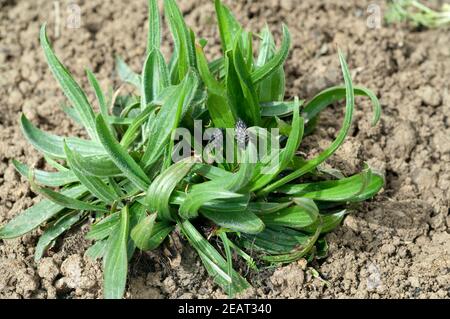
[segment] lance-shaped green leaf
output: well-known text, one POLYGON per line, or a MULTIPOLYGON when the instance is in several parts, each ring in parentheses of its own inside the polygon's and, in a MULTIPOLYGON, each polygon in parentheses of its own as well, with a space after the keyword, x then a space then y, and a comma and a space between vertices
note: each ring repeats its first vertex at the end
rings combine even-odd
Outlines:
POLYGON ((249 285, 245 279, 240 276, 237 272, 233 270, 231 277, 228 274, 228 265, 225 259, 220 254, 195 228, 188 220, 181 222, 177 222, 182 232, 186 237, 191 245, 195 248, 201 258, 204 265, 210 275, 218 285, 225 289, 231 288, 231 293, 235 294, 243 291, 249 287, 249 285))
POLYGON ((341 146, 345 139, 350 128, 353 116, 354 104, 354 94, 351 76, 343 54, 339 51, 339 57, 344 78, 346 90, 346 108, 344 122, 342 127, 337 137, 333 143, 317 157, 306 162, 302 167, 277 181, 269 185, 259 192, 259 195, 264 195, 300 177, 309 172, 319 165, 335 153, 337 149, 341 146))
MULTIPOLYGON (((42 201, 27 209, 13 219, 7 224, 0 228, 0 238, 7 239, 19 237, 31 231, 39 226, 62 211, 66 207, 56 204, 49 200, 42 200, 42 201)), ((68 189, 61 192, 65 196, 73 198, 78 198, 86 194, 87 190, 84 186, 80 185, 68 189)))
POLYGON ((225 53, 232 49, 235 42, 235 37, 239 34, 242 29, 241 25, 239 23, 235 18, 229 9, 229 8, 222 4, 220 0, 215 0, 215 7, 221 39, 223 52, 225 53))
POLYGON ((100 177, 99 178, 120 176, 123 175, 122 171, 115 165, 108 155, 103 156, 78 156, 78 162, 80 163, 79 168, 82 173, 86 175, 100 177))
POLYGON ((195 162, 192 158, 188 158, 172 165, 158 176, 152 183, 149 188, 145 200, 146 206, 152 211, 157 212, 159 217, 164 220, 173 220, 173 218, 169 203, 172 192, 179 183, 190 171, 195 164, 195 162))
POLYGON ((279 117, 281 118, 291 116, 296 108, 302 107, 304 100, 299 100, 297 99, 293 101, 283 102, 267 102, 261 104, 261 116, 266 117, 279 117))
POLYGON ((91 106, 89 103, 85 94, 81 88, 61 62, 58 59, 54 53, 50 44, 49 43, 46 32, 46 25, 44 24, 41 29, 40 34, 40 41, 49 66, 53 74, 59 83, 65 94, 77 112, 90 137, 95 140, 97 139, 95 128, 95 116, 91 106))
POLYGON ((288 201, 286 202, 253 202, 249 203, 248 208, 249 210, 259 216, 261 215, 272 214, 277 212, 292 205, 292 201, 288 201))
POLYGON ((99 178, 97 177, 86 175, 83 172, 82 165, 83 167, 83 161, 81 160, 79 155, 73 152, 65 144, 65 151, 67 158, 68 163, 70 166, 73 172, 77 177, 80 182, 95 196, 107 204, 111 204, 117 200, 118 198, 113 189, 99 178))
MULTIPOLYGON (((284 99, 285 91, 285 73, 282 65, 272 75, 260 82, 257 88, 258 89, 259 97, 260 102, 282 101, 284 99)), ((257 68, 263 66, 267 63, 273 58, 276 51, 275 43, 272 35, 267 25, 266 25, 262 32, 261 36, 262 40, 260 51, 256 65, 257 68)))
MULTIPOLYGON (((257 151, 256 140, 252 140, 252 137, 257 135, 253 135, 249 138, 250 140, 246 148, 242 153, 240 160, 239 170, 235 173, 233 175, 224 177, 213 182, 227 190, 235 192, 240 192, 244 191, 251 181, 256 173, 257 159, 258 156, 257 151)), ((248 132, 252 133, 255 131, 250 128, 248 132)))
MULTIPOLYGON (((284 136, 289 137, 291 133, 292 129, 292 126, 283 120, 277 117, 275 117, 275 120, 277 124, 277 128, 279 129, 279 133, 284 136)), ((296 163, 299 162, 295 160, 295 158, 292 160, 295 161, 296 163)), ((305 132, 304 133, 305 135, 305 132)))
MULTIPOLYGON (((129 223, 130 235, 131 233, 132 228, 133 229, 144 220, 147 214, 147 210, 146 207, 138 202, 135 202, 129 209, 129 223)), ((131 234, 128 239, 127 247, 127 251, 128 261, 130 262, 136 250, 136 246, 135 242, 131 236, 131 234)))
POLYGON ((148 0, 148 10, 149 8, 148 17, 148 23, 149 27, 147 39, 147 54, 151 52, 151 51, 155 49, 159 49, 161 45, 161 32, 160 17, 158 4, 158 0, 148 0))
POLYGON ((118 57, 116 57, 116 69, 120 79, 124 82, 131 84, 139 90, 141 90, 141 76, 132 70, 125 62, 122 58, 118 57))
POLYGON ((196 69, 196 60, 193 36, 186 25, 180 10, 174 0, 164 0, 164 6, 168 23, 175 42, 175 51, 177 55, 177 59, 176 63, 178 79, 180 82, 184 79, 190 68, 196 69))
POLYGON ((238 76, 240 81, 243 95, 246 100, 248 105, 242 105, 242 107, 248 108, 248 113, 251 117, 252 121, 247 123, 249 125, 257 125, 260 123, 261 117, 259 102, 258 96, 250 75, 251 68, 245 63, 244 55, 245 51, 241 46, 239 41, 236 41, 233 57, 233 62, 238 76))
MULTIPOLYGON (((263 187, 269 183, 281 172, 286 169, 294 157, 303 138, 304 130, 304 123, 303 119, 299 115, 299 109, 295 107, 294 113, 290 135, 288 139, 285 147, 280 153, 279 162, 275 163, 275 167, 271 170, 266 168, 268 173, 262 175, 254 184, 252 188, 253 191, 259 189, 263 187), (269 172, 273 170, 273 174, 269 172)), ((273 165, 271 160, 268 165, 273 165)))
POLYGON ((228 240, 228 243, 233 250, 236 254, 238 256, 245 260, 247 266, 252 270, 257 271, 259 270, 253 258, 234 243, 230 240, 228 240))
POLYGON ((86 70, 88 79, 90 83, 94 90, 97 100, 99 104, 100 111, 104 118, 105 118, 109 117, 108 110, 106 99, 103 92, 97 79, 91 70, 87 69, 89 70, 86 70))
POLYGON ((286 208, 271 214, 265 214, 259 216, 263 221, 266 225, 272 225, 289 227, 294 228, 301 228, 306 227, 314 223, 318 219, 319 212, 317 207, 312 200, 301 198, 293 207, 286 208))
POLYGON ((210 210, 203 207, 200 211, 203 216, 212 221, 216 224, 220 226, 234 231, 239 232, 250 234, 256 234, 262 231, 265 226, 262 220, 257 216, 253 213, 248 210, 239 211, 235 212, 219 212, 212 209, 210 210))
POLYGON ((45 197, 54 203, 64 207, 76 210, 96 211, 105 212, 109 212, 109 210, 104 207, 91 204, 78 199, 67 196, 62 193, 59 193, 49 189, 42 187, 38 185, 32 180, 30 182, 32 190, 41 195, 45 197))
POLYGON ((223 212, 228 213, 226 212, 234 213, 241 212, 247 209, 248 204, 250 199, 250 195, 248 194, 238 196, 225 199, 215 199, 202 205, 202 208, 213 210, 216 212, 223 212))
POLYGON ((309 236, 309 234, 299 232, 285 227, 275 226, 267 226, 262 233, 254 235, 244 234, 238 239, 239 243, 248 250, 258 254, 262 253, 270 255, 285 254, 291 252, 306 242, 309 236))
POLYGON ((127 246, 129 234, 129 211, 128 206, 125 206, 120 213, 120 221, 119 225, 111 235, 108 241, 107 251, 104 260, 104 295, 106 299, 120 299, 123 297, 125 290, 127 277, 128 267, 127 246))
POLYGON ((304 240, 303 244, 297 247, 293 250, 288 253, 284 254, 280 254, 272 256, 268 255, 267 256, 263 256, 260 258, 268 262, 275 263, 291 263, 296 261, 308 255, 311 251, 318 240, 321 233, 321 227, 319 226, 316 230, 316 232, 307 236, 303 236, 304 240))
POLYGON ((198 70, 201 77, 207 89, 208 93, 207 105, 208 111, 213 122, 217 128, 235 128, 235 120, 233 112, 229 105, 226 90, 214 77, 211 73, 205 56, 203 50, 200 46, 196 46, 198 70))
POLYGON ((40 237, 35 249, 34 259, 36 263, 41 259, 47 248, 51 245, 53 241, 79 221, 82 213, 78 212, 69 212, 60 218, 47 228, 44 232, 40 237))
POLYGON ((173 224, 163 221, 155 222, 157 214, 152 214, 146 217, 142 220, 132 229, 131 233, 131 237, 136 247, 143 251, 147 251, 156 249, 164 240, 168 235, 174 228, 173 224))
POLYGON ((297 197, 302 197, 320 201, 341 202, 349 201, 352 202, 362 201, 372 197, 379 192, 384 185, 384 181, 383 177, 377 174, 373 173, 368 174, 369 170, 347 178, 320 182, 289 185, 284 186, 277 190, 278 192, 297 197))
POLYGON ((158 214, 154 213, 146 217, 131 230, 131 237, 135 243, 136 247, 142 250, 148 250, 148 245, 149 241, 153 234, 153 227, 154 227, 157 215, 158 214))
POLYGON ((259 258, 265 261, 273 263, 286 263, 293 262, 302 258, 310 252, 319 237, 321 230, 320 225, 313 234, 309 234, 289 228, 285 227, 272 226, 266 228, 264 231, 256 235, 244 235, 240 243, 248 249, 261 254, 259 258))
POLYGON ((165 97, 160 110, 157 115, 150 124, 149 133, 151 137, 148 141, 145 153, 141 161, 143 165, 147 168, 155 162, 162 154, 172 133, 178 126, 180 121, 188 109, 198 87, 198 78, 193 71, 190 71, 180 85, 173 87, 169 87, 164 96, 165 97))
POLYGON ((280 50, 266 63, 263 66, 256 68, 256 70, 252 72, 251 77, 254 85, 255 85, 266 79, 279 71, 288 56, 291 44, 291 36, 287 26, 283 24, 283 38, 280 50))
POLYGON ((174 229, 174 225, 163 221, 159 222, 156 222, 154 226, 153 225, 153 230, 152 234, 145 244, 142 249, 145 250, 149 251, 158 248, 167 237, 174 229))
POLYGON ((249 126, 255 126, 259 125, 261 118, 260 108, 257 94, 254 86, 247 66, 245 62, 240 42, 237 38, 233 50, 227 53, 226 64, 227 72, 226 83, 228 98, 231 104, 233 112, 249 126))
POLYGON ((206 178, 207 179, 211 180, 223 178, 229 178, 233 176, 233 173, 225 170, 221 168, 206 164, 203 163, 199 163, 194 166, 193 171, 197 174, 206 178))
POLYGON ((151 104, 147 108, 140 113, 137 117, 133 119, 133 121, 123 136, 120 142, 121 146, 126 149, 133 143, 141 130, 144 123, 148 121, 148 119, 153 117, 156 111, 155 106, 151 104))
POLYGON ((42 131, 37 128, 22 114, 21 119, 21 125, 22 131, 29 142, 38 150, 48 156, 61 159, 65 159, 64 146, 64 139, 70 148, 84 156, 101 155, 105 155, 106 153, 102 146, 99 143, 71 137, 65 138, 42 131))
POLYGON ((108 241, 106 240, 100 240, 102 241, 98 241, 86 250, 84 255, 92 260, 97 260, 103 258, 106 253, 107 245, 108 241))
POLYGON ((320 225, 321 229, 321 234, 324 234, 332 231, 341 224, 342 220, 343 220, 347 213, 347 211, 346 210, 342 210, 337 212, 325 215, 321 214, 319 218, 317 219, 315 223, 309 226, 302 228, 302 231, 309 233, 315 233, 316 230, 320 225))
POLYGON ((224 58, 222 57, 220 57, 210 62, 207 62, 209 69, 212 74, 216 74, 222 71, 223 73, 224 65, 224 58))
POLYGON ((44 158, 47 163, 50 166, 61 172, 67 171, 71 170, 70 169, 63 165, 57 162, 57 161, 46 155, 44 155, 44 158))
POLYGON ((226 189, 223 184, 224 180, 220 178, 220 180, 213 181, 195 185, 193 186, 191 191, 187 194, 179 209, 179 213, 182 218, 188 219, 197 217, 199 209, 206 204, 212 201, 222 199, 236 199, 243 198, 244 195, 236 193, 226 189))
MULTIPOLYGON (((35 179, 39 184, 51 187, 56 187, 63 186, 68 184, 73 183, 78 181, 78 179, 72 171, 52 172, 48 172, 40 170, 33 170, 35 179)), ((13 160, 13 164, 15 168, 23 177, 28 178, 30 172, 30 168, 26 165, 15 160, 13 160)))
MULTIPOLYGON (((231 247, 230 242, 227 237, 226 232, 221 232, 219 235, 222 241, 224 248, 226 256, 227 266, 227 273, 230 278, 232 278, 233 269, 232 260, 231 247)), ((232 298, 233 296, 232 283, 230 283, 228 289, 228 295, 232 298)))
POLYGON ((149 179, 143 170, 134 160, 123 148, 111 134, 104 120, 101 115, 98 115, 96 121, 96 127, 99 139, 107 153, 109 154, 110 158, 119 169, 137 186, 142 190, 146 190, 150 183, 149 179))
MULTIPOLYGON (((337 86, 325 90, 321 92, 305 105, 302 114, 307 121, 311 121, 323 110, 327 107, 345 98, 346 94, 346 87, 342 86, 337 86)), ((364 87, 358 86, 354 86, 354 94, 357 96, 363 96, 367 97, 371 100, 373 107, 373 114, 372 126, 377 124, 381 116, 381 106, 379 101, 376 95, 370 90, 364 87)))
POLYGON ((101 240, 106 238, 111 235, 111 234, 115 228, 116 228, 119 223, 120 219, 120 214, 121 213, 118 212, 111 214, 99 221, 99 222, 92 225, 90 230, 86 235, 86 239, 93 240, 101 240))
POLYGON ((166 64, 164 58, 161 53, 158 49, 153 49, 148 55, 144 65, 142 77, 141 104, 142 111, 152 102, 158 97, 164 88, 168 87, 170 83, 169 76, 169 71, 166 64))

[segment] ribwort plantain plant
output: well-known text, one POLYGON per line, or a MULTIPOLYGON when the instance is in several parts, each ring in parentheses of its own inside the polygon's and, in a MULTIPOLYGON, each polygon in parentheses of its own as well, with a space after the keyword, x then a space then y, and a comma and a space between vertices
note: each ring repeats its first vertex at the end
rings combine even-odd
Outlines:
MULTIPOLYGON (((283 65, 288 56, 291 40, 287 27, 283 25, 281 46, 276 48, 274 38, 266 26, 258 36, 244 30, 227 7, 217 0, 215 4, 223 54, 220 58, 210 61, 205 57, 206 41, 197 38, 186 25, 175 0, 164 0, 164 9, 174 42, 173 55, 167 59, 161 53, 161 27, 157 0, 149 0, 149 30, 146 59, 141 74, 134 73, 121 58, 117 60, 118 72, 122 79, 135 87, 135 93, 107 100, 93 72, 86 71, 100 111, 96 113, 84 92, 54 53, 47 37, 45 24, 41 29, 40 41, 51 71, 72 105, 63 109, 71 118, 86 129, 89 139, 58 136, 39 130, 23 114, 20 119, 23 134, 56 171, 50 172, 37 170, 14 160, 17 171, 29 180, 33 191, 45 197, 41 202, 26 210, 0 229, 0 238, 7 239, 21 236, 42 225, 44 229, 35 249, 35 261, 39 260, 59 237, 69 229, 83 223, 91 223, 86 238, 94 242, 85 254, 90 257, 103 260, 104 274, 104 297, 109 298, 122 298, 126 287, 128 263, 137 249, 145 251, 158 248, 172 232, 178 231, 196 251, 210 276, 231 296, 248 288, 249 284, 233 267, 233 260, 240 257, 250 266, 290 263, 301 258, 325 257, 327 248, 324 235, 338 226, 348 212, 350 204, 370 199, 383 187, 383 177, 367 167, 360 173, 346 178, 338 172, 324 169, 320 166, 342 145, 351 126, 355 94, 371 98, 374 108, 373 126, 380 118, 380 106, 376 96, 369 89, 354 86, 343 54, 338 52, 345 84, 327 89, 305 103, 299 99, 285 100, 285 77, 283 65), (304 135, 313 133, 320 111, 344 98, 346 102, 344 123, 333 143, 315 158, 305 159, 298 152, 304 135), (228 161, 221 161, 214 156, 206 162, 197 147, 181 160, 175 161, 173 156, 179 149, 172 136, 181 127, 190 134, 198 128, 200 122, 201 129, 216 129, 208 145, 218 146, 222 140, 232 141, 232 148, 224 151, 228 161), (265 133, 277 142, 268 147, 279 151, 254 157, 260 147, 249 137, 255 132, 267 132, 278 128, 280 136, 265 133), (253 39, 260 41, 258 56, 254 56, 253 39), (229 135, 230 129, 235 131, 235 137, 229 135)), ((192 141, 204 147, 205 141, 192 141)))

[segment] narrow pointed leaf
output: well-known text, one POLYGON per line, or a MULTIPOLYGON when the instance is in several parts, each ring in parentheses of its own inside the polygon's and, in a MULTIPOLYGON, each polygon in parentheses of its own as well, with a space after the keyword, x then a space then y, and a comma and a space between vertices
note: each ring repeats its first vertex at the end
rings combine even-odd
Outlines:
POLYGON ((181 205, 179 211, 180 216, 187 219, 191 218, 195 218, 198 214, 198 210, 204 205, 209 202, 220 199, 226 199, 239 198, 243 196, 243 195, 232 192, 225 189, 219 184, 210 182, 209 183, 205 183, 194 186, 191 192, 188 193, 185 199, 181 205))
MULTIPOLYGON (((259 93, 259 98, 260 102, 281 101, 283 100, 285 93, 285 73, 282 65, 272 75, 260 82, 257 88, 259 93)), ((258 67, 262 67, 272 59, 276 51, 275 44, 273 37, 267 25, 266 25, 261 34, 262 40, 260 51, 256 65, 258 67)))
MULTIPOLYGON (((231 282, 232 281, 232 276, 233 269, 232 260, 231 250, 228 238, 226 234, 226 232, 221 232, 219 236, 221 238, 224 248, 226 256, 227 266, 227 275, 231 278, 231 282)), ((229 284, 228 291, 228 295, 233 299, 233 295, 232 282, 229 284)))
POLYGON ((260 215, 260 217, 265 224, 270 225, 282 226, 294 228, 302 228, 308 226, 312 224, 317 220, 318 216, 318 210, 313 201, 309 199, 309 203, 304 200, 303 205, 295 205, 291 207, 283 209, 277 212, 270 214, 260 215))
POLYGON ((65 138, 42 131, 37 128, 22 114, 21 119, 21 127, 24 134, 28 141, 38 150, 51 157, 62 159, 65 159, 64 146, 64 139, 70 148, 85 156, 100 155, 105 155, 106 153, 102 146, 98 143, 77 138, 65 138))
POLYGON ((138 224, 131 230, 131 237, 135 243, 136 247, 142 250, 148 250, 148 244, 150 239, 153 234, 153 229, 157 215, 158 214, 151 214, 138 224))
MULTIPOLYGON (((259 189, 265 186, 269 183, 281 172, 287 167, 295 156, 296 153, 303 138, 304 130, 304 123, 303 119, 299 115, 299 109, 295 107, 292 125, 290 134, 285 147, 280 153, 279 160, 272 169, 275 172, 271 173, 263 174, 258 180, 254 182, 252 189, 254 191, 259 189)), ((273 166, 270 160, 269 165, 273 166)))
POLYGON ((262 215, 270 214, 275 213, 279 211, 292 205, 292 204, 293 203, 290 201, 282 203, 274 202, 253 202, 249 203, 248 209, 252 212, 259 216, 262 215))
POLYGON ((343 143, 349 131, 353 117, 354 103, 354 94, 351 76, 343 54, 339 51, 339 57, 345 82, 346 92, 346 108, 344 122, 342 127, 335 141, 324 151, 317 157, 308 161, 299 169, 264 188, 263 191, 259 192, 259 195, 266 194, 289 182, 302 176, 312 170, 323 162, 336 152, 336 151, 343 143))
POLYGON ((108 109, 106 99, 103 92, 97 79, 91 70, 87 70, 87 76, 90 83, 94 90, 100 109, 102 115, 106 118, 109 116, 108 111, 108 109))
MULTIPOLYGON (((346 94, 346 88, 343 86, 336 86, 323 91, 317 95, 310 101, 306 104, 302 112, 302 114, 308 122, 313 119, 323 110, 328 106, 345 98, 346 94)), ((375 94, 370 90, 364 87, 358 86, 354 86, 354 94, 357 96, 364 96, 370 98, 373 106, 373 114, 372 126, 377 124, 381 116, 381 106, 379 101, 375 94)))
POLYGON ((180 10, 174 0, 165 0, 164 4, 167 20, 175 42, 175 50, 178 56, 177 63, 177 73, 179 81, 182 81, 190 68, 196 68, 196 61, 194 45, 191 33, 185 23, 180 10))
POLYGON ((178 223, 179 227, 190 243, 196 250, 199 254, 210 276, 214 278, 214 281, 224 289, 229 288, 231 283, 231 289, 232 295, 243 291, 249 287, 249 285, 245 279, 240 276, 237 272, 233 270, 231 278, 227 273, 228 271, 228 265, 226 261, 217 251, 195 228, 189 221, 186 220, 178 223))
POLYGON ((203 208, 201 210, 201 214, 208 219, 209 219, 219 226, 239 232, 250 234, 256 234, 262 231, 265 226, 262 220, 254 214, 248 210, 237 212, 219 212, 203 208))
POLYGON ((70 212, 59 219, 53 224, 47 228, 44 232, 40 237, 35 249, 34 259, 36 263, 41 259, 44 254, 46 249, 50 246, 53 241, 80 220, 81 214, 80 212, 70 212))
POLYGON ((142 190, 146 190, 150 184, 150 180, 142 169, 126 151, 122 147, 115 139, 111 134, 104 120, 100 114, 96 120, 96 128, 98 133, 99 139, 107 153, 110 155, 110 158, 119 169, 137 186, 142 190))
MULTIPOLYGON (((56 187, 63 186, 68 184, 73 183, 78 181, 78 179, 72 171, 52 172, 48 172, 40 170, 33 170, 35 179, 39 184, 51 187, 56 187)), ((13 164, 15 168, 23 177, 28 178, 30 172, 30 168, 26 165, 15 160, 13 160, 13 164)))
POLYGON ((180 181, 186 176, 195 164, 194 159, 186 159, 174 164, 158 176, 152 183, 149 188, 145 199, 146 205, 152 211, 157 212, 159 217, 164 220, 173 220, 173 218, 169 204, 171 194, 180 181))
POLYGON ((126 149, 127 148, 134 142, 139 133, 142 129, 142 127, 146 121, 154 115, 156 111, 154 105, 149 105, 146 109, 141 112, 137 117, 133 119, 133 121, 123 136, 120 142, 121 146, 126 149))
POLYGON ((129 233, 129 211, 126 205, 122 210, 120 216, 120 222, 119 226, 110 237, 108 244, 106 255, 104 259, 104 293, 105 299, 122 299, 125 291, 128 269, 127 245, 129 233))
POLYGON ((207 108, 211 118, 217 128, 235 128, 235 119, 232 111, 229 106, 229 102, 227 96, 225 88, 218 82, 210 72, 202 47, 196 46, 197 56, 197 62, 200 75, 207 88, 208 92, 207 108))
POLYGON ((31 181, 33 191, 37 192, 56 204, 60 205, 64 207, 76 210, 97 211, 105 212, 109 212, 109 210, 103 207, 95 205, 67 196, 62 193, 59 193, 54 191, 40 186, 35 184, 31 181))
POLYGON ((48 40, 46 32, 46 25, 44 24, 41 29, 40 34, 40 41, 49 66, 53 74, 59 83, 65 94, 77 112, 90 137, 95 140, 97 139, 95 128, 95 116, 91 106, 89 103, 85 94, 81 88, 68 71, 58 59, 54 53, 48 40))
POLYGON ((121 213, 117 212, 106 217, 99 222, 95 224, 92 225, 90 230, 86 235, 86 239, 93 240, 101 240, 106 238, 111 235, 111 234, 117 227, 120 221, 120 214, 121 213))
MULTIPOLYGON (((19 237, 31 231, 39 226, 62 211, 66 207, 53 203, 52 201, 44 199, 40 202, 22 212, 22 213, 14 218, 0 229, 0 238, 7 239, 19 237)), ((84 186, 80 185, 60 192, 64 195, 73 198, 78 198, 86 194, 87 190, 84 186)))
POLYGON ((108 155, 102 156, 81 156, 81 155, 77 158, 79 165, 79 169, 82 173, 86 175, 100 177, 99 178, 120 176, 123 175, 122 171, 115 165, 108 155))
POLYGON ((251 75, 254 86, 279 71, 288 56, 291 44, 291 36, 289 31, 287 27, 283 23, 283 38, 280 50, 264 65, 256 69, 251 75))
POLYGON ((295 108, 298 108, 302 106, 304 102, 304 100, 295 100, 297 101, 281 102, 270 102, 262 103, 261 106, 261 116, 266 117, 276 117, 274 116, 281 117, 281 118, 291 116, 293 113, 295 108))
POLYGON ((222 4, 220 0, 215 0, 215 7, 221 39, 223 52, 225 53, 233 48, 235 41, 236 36, 242 28, 231 12, 226 6, 222 4))
POLYGON ((198 77, 191 70, 180 85, 170 88, 157 115, 150 124, 149 133, 152 138, 149 139, 146 150, 142 159, 142 164, 147 168, 155 162, 161 156, 174 129, 178 127, 179 123, 186 113, 195 95, 198 84, 198 77))
POLYGON ((92 260, 95 260, 103 258, 106 252, 108 240, 102 240, 101 241, 97 241, 97 242, 87 249, 84 255, 92 260))
POLYGON ((142 249, 148 251, 154 250, 154 249, 158 248, 167 237, 174 229, 174 225, 166 222, 156 222, 154 226, 153 227, 153 231, 151 235, 145 243, 142 249))
POLYGON ((321 234, 324 234, 332 231, 337 227, 340 225, 347 213, 346 209, 338 212, 330 214, 322 215, 320 215, 320 216, 315 223, 302 229, 302 231, 308 232, 309 233, 313 233, 316 231, 317 227, 321 226, 321 234))
POLYGON ((159 49, 161 44, 161 32, 160 17, 158 4, 158 0, 148 0, 148 4, 149 12, 148 16, 149 22, 148 20, 149 26, 147 44, 147 54, 151 52, 154 49, 159 49))
POLYGON ((107 204, 111 204, 118 199, 113 189, 105 183, 98 177, 90 176, 84 174, 82 169, 83 161, 81 160, 79 155, 73 152, 65 144, 65 150, 68 162, 73 172, 77 177, 82 184, 95 196, 107 204))
POLYGON ((166 64, 164 58, 161 53, 158 49, 153 49, 149 54, 145 62, 143 70, 142 79, 142 96, 141 107, 143 110, 152 102, 158 97, 164 88, 168 87, 170 83, 169 76, 169 71, 166 64))
POLYGON ((327 181, 312 183, 308 183, 292 185, 288 185, 281 188, 278 191, 282 193, 294 196, 299 196, 315 200, 336 202, 349 201, 362 201, 372 197, 384 186, 384 181, 383 177, 377 174, 371 174, 368 182, 365 186, 365 172, 346 178, 338 180, 327 181))

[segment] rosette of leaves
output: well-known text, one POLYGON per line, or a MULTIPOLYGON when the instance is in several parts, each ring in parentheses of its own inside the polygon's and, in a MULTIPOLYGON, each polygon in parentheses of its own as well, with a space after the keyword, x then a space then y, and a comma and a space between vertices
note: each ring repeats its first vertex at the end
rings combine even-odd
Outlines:
POLYGON ((249 287, 248 282, 233 267, 234 258, 243 258, 250 266, 287 263, 303 258, 323 257, 326 253, 325 234, 339 225, 352 203, 361 202, 374 196, 383 187, 383 178, 368 167, 358 174, 346 177, 336 171, 325 170, 320 167, 342 144, 351 126, 355 95, 368 96, 374 104, 374 126, 380 117, 380 106, 375 95, 364 87, 353 86, 350 74, 343 55, 339 53, 345 85, 327 89, 305 103, 297 98, 285 101, 285 77, 283 66, 288 56, 291 40, 287 27, 283 26, 281 43, 277 49, 273 36, 267 27, 257 36, 244 30, 227 7, 217 0, 215 4, 223 52, 222 57, 209 62, 204 53, 208 46, 205 40, 197 38, 187 26, 174 0, 164 0, 166 20, 173 36, 174 50, 169 58, 161 54, 161 27, 157 0, 149 0, 149 32, 146 58, 141 74, 134 73, 120 58, 116 63, 121 79, 135 87, 135 94, 107 99, 93 73, 87 70, 87 76, 94 92, 99 112, 95 112, 84 91, 57 57, 48 42, 45 24, 40 31, 41 45, 52 72, 70 102, 70 107, 63 107, 69 117, 86 129, 88 138, 62 137, 39 130, 23 114, 20 119, 23 134, 55 170, 51 172, 37 170, 14 160, 17 171, 29 180, 33 191, 45 197, 41 202, 26 210, 0 229, 0 238, 7 239, 21 236, 41 226, 44 230, 36 246, 35 261, 39 260, 59 237, 69 229, 88 222, 91 228, 85 237, 94 243, 86 252, 89 257, 104 260, 104 297, 109 298, 122 298, 126 287, 128 263, 137 249, 145 251, 158 248, 172 232, 178 231, 197 252, 210 276, 231 296, 249 287), (237 128, 236 142, 242 141, 238 154, 242 160, 204 162, 198 154, 174 163, 171 156, 177 148, 171 136, 176 128, 182 127, 192 131, 196 125, 196 120, 202 120, 203 128, 216 128, 219 133, 228 128, 237 128), (315 158, 305 159, 298 152, 304 135, 313 133, 320 111, 340 100, 346 100, 344 123, 333 143, 315 158), (241 135, 269 128, 278 128, 281 133, 277 165, 272 165, 272 153, 255 161, 245 161, 256 153, 257 147, 252 141, 241 135), (253 39, 259 39, 258 55, 254 56, 253 39))

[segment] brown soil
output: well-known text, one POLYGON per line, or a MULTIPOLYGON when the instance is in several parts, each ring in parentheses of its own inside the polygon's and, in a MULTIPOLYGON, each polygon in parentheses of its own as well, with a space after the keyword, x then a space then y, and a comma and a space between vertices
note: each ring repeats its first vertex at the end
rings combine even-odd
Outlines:
MULTIPOLYGON (((355 172, 366 161, 386 174, 386 188, 376 199, 357 208, 338 230, 328 236, 330 251, 328 258, 311 266, 301 262, 275 270, 266 270, 250 276, 255 288, 244 295, 248 297, 313 298, 419 298, 450 298, 450 221, 449 210, 450 188, 450 45, 450 30, 422 30, 402 25, 390 25, 375 29, 367 27, 369 1, 268 0, 258 1, 228 1, 240 20, 255 31, 267 21, 274 30, 280 30, 280 22, 285 22, 293 33, 294 45, 287 67, 289 94, 309 98, 322 89, 341 82, 335 44, 346 52, 355 83, 370 87, 380 96, 384 111, 381 122, 376 128, 370 128, 370 103, 359 98, 351 137, 329 163, 349 173, 355 172)), ((114 71, 114 55, 123 56, 137 71, 141 65, 145 48, 146 4, 144 0, 77 1, 82 11, 81 29, 72 30, 65 27, 68 1, 59 0, 62 25, 59 38, 54 37, 55 13, 51 0, 0 0, 0 121, 0 225, 39 200, 30 190, 28 184, 16 174, 10 161, 17 159, 42 167, 42 158, 22 137, 17 119, 21 111, 42 128, 60 134, 83 135, 82 130, 65 117, 59 106, 65 100, 48 70, 38 43, 38 33, 41 22, 47 21, 56 52, 87 89, 84 68, 89 67, 97 73, 104 88, 118 84, 114 71)), ((83 254, 89 243, 83 239, 83 227, 65 235, 37 266, 33 260, 34 249, 40 230, 15 240, 0 241, 0 298, 96 298, 102 296, 101 264, 84 258, 83 254)), ((160 251, 137 255, 130 267, 128 298, 204 298, 224 296, 207 276, 192 250, 176 237, 160 251)), ((213 17, 213 6, 210 0, 179 1, 190 25, 209 41, 210 55, 216 55, 219 49, 213 17)), ((306 142, 309 153, 316 152, 331 140, 340 125, 341 109, 336 108, 325 111, 318 133, 306 142)))

